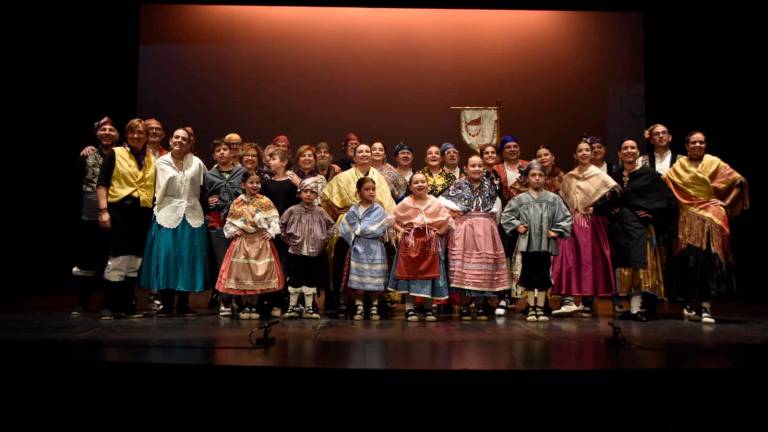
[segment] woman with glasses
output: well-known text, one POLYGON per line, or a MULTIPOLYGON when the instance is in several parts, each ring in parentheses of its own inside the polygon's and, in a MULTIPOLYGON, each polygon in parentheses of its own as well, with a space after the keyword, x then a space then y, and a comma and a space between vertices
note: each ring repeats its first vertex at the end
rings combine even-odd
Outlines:
POLYGON ((265 154, 266 154, 256 142, 245 142, 238 153, 232 152, 232 158, 239 158, 239 164, 246 170, 257 172, 263 181, 271 178, 272 172, 266 165, 265 154))

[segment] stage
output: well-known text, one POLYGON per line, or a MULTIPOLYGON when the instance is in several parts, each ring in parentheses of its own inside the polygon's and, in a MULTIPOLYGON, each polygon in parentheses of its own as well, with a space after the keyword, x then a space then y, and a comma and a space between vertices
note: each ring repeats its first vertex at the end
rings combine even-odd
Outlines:
MULTIPOLYGON (((491 404, 494 417, 500 408, 509 412, 552 412, 560 407, 579 413, 579 418, 600 422, 613 431, 612 419, 639 420, 651 425, 660 414, 669 414, 684 406, 694 409, 716 401, 719 413, 724 409, 760 408, 762 397, 741 398, 745 385, 760 390, 767 382, 763 369, 768 362, 768 322, 765 305, 728 303, 715 310, 719 322, 714 326, 682 321, 675 305, 660 306, 661 319, 644 323, 614 320, 609 300, 598 300, 598 318, 556 318, 547 323, 528 323, 521 314, 509 311, 505 318, 466 322, 452 316, 443 316, 435 323, 405 321, 400 310, 396 318, 377 322, 332 319, 308 320, 281 320, 270 330, 276 344, 267 348, 253 347, 252 340, 264 333, 256 327, 266 322, 225 318, 201 306, 206 297, 200 294, 192 304, 202 315, 195 318, 156 318, 148 310, 144 319, 97 320, 95 312, 74 318, 67 313, 74 300, 60 296, 34 299, 3 306, 0 312, 1 363, 16 394, 36 399, 43 388, 47 397, 56 397, 64 407, 82 408, 83 399, 110 411, 116 402, 134 403, 136 393, 168 394, 172 404, 188 410, 193 399, 215 400, 230 394, 233 403, 246 409, 257 400, 259 408, 285 410, 287 401, 300 399, 333 412, 348 403, 372 404, 372 412, 380 414, 394 408, 395 399, 414 402, 420 408, 405 415, 432 412, 438 422, 451 421, 451 407, 459 401, 491 404), (610 322, 619 326, 624 338, 615 338, 610 322), (625 409, 630 406, 643 406, 643 411, 625 409)), ((678 417, 679 424, 690 424, 688 417, 678 417)))
POLYGON ((139 365, 250 366, 265 368, 473 371, 520 371, 754 368, 768 363, 768 319, 765 305, 726 303, 715 305, 716 325, 682 321, 676 305, 660 305, 658 321, 638 322, 614 319, 609 300, 600 299, 596 318, 553 318, 548 322, 527 322, 524 316, 511 310, 503 317, 493 317, 487 321, 462 321, 457 316, 443 315, 438 322, 406 322, 399 309, 395 318, 378 321, 357 321, 342 319, 280 319, 270 328, 275 344, 266 348, 254 346, 253 342, 264 334, 256 327, 268 321, 223 318, 204 306, 205 296, 201 294, 192 300, 201 316, 193 318, 157 318, 147 309, 143 319, 98 320, 93 312, 74 318, 67 312, 72 299, 64 297, 40 298, 14 308, 7 305, 0 314, 0 339, 6 360, 33 358, 39 350, 61 361, 83 363, 115 363, 139 365), (621 334, 615 337, 611 323, 619 327, 621 334), (21 350, 7 349, 15 346, 26 346, 21 350))

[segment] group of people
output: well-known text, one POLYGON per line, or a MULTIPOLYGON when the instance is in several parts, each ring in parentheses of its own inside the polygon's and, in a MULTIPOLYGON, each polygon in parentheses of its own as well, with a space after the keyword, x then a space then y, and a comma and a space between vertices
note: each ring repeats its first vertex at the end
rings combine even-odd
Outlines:
POLYGON ((565 173, 557 167, 551 146, 539 146, 532 161, 522 160, 520 140, 508 135, 461 160, 458 148, 450 143, 427 147, 423 169, 413 171, 414 150, 402 142, 393 149, 394 166, 387 162, 387 148, 379 139, 366 144, 350 131, 342 143, 343 157, 334 165, 329 144, 302 145, 292 154, 288 136, 278 135, 265 149, 232 133, 212 143, 211 152, 215 165, 209 170, 194 153, 194 131, 190 126, 175 129, 164 149, 165 130, 157 119, 128 121, 124 145, 113 122, 107 116, 94 125, 99 146, 82 150, 83 183, 80 251, 74 271, 80 302, 75 314, 83 313, 93 287, 104 286, 105 300, 99 318, 140 318, 135 295, 136 284, 151 290, 156 317, 197 316, 189 304, 189 294, 213 288, 211 300, 221 316, 255 320, 265 316, 319 319, 318 296, 323 295, 324 315, 377 320, 403 302, 406 321, 437 321, 442 304, 454 308, 463 320, 487 320, 492 314, 503 315, 522 298, 527 302, 526 321, 539 322, 558 316, 593 316, 595 297, 610 297, 619 316, 644 322, 658 299, 682 300, 684 318, 713 324, 711 300, 734 290, 729 219, 749 206, 746 180, 722 160, 706 153, 706 136, 697 130, 685 137, 686 155, 675 154, 670 148, 671 134, 659 123, 645 130, 650 150, 641 157, 638 143, 630 138, 620 143, 616 167, 606 161, 606 146, 599 137, 582 137, 573 148, 575 168, 565 173), (560 308, 551 311, 550 296, 560 296, 560 308), (620 298, 628 297, 629 309, 625 311, 620 298))

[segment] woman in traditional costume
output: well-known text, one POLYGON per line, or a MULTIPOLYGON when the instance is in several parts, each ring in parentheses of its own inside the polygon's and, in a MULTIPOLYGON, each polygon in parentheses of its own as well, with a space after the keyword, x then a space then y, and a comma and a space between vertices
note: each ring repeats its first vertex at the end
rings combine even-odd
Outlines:
POLYGON ((706 324, 715 324, 711 311, 711 302, 713 298, 731 293, 735 288, 732 266, 733 262, 730 233, 730 219, 749 207, 747 180, 727 164, 715 156, 706 154, 706 139, 703 133, 697 131, 689 134, 686 139, 687 156, 678 160, 667 173, 664 178, 679 202, 678 231, 674 247, 677 280, 673 297, 684 300, 684 319, 699 320, 706 324))

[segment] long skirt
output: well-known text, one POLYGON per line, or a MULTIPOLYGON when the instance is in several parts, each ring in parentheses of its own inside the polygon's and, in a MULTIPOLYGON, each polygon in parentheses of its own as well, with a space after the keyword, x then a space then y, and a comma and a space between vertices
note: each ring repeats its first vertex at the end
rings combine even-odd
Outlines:
POLYGON ((572 228, 572 235, 568 238, 559 240, 559 254, 554 258, 552 274, 553 284, 552 294, 564 296, 604 296, 611 295, 615 292, 614 278, 607 232, 606 218, 602 216, 576 214, 572 228))
POLYGON ((140 284, 156 293, 160 290, 170 289, 186 292, 203 292, 206 287, 206 276, 208 265, 207 229, 205 225, 195 228, 190 225, 185 216, 176 228, 167 228, 159 225, 154 217, 148 233, 140 279, 140 284))
POLYGON ((655 233, 652 225, 649 225, 646 246, 646 260, 647 264, 645 268, 638 268, 620 267, 616 268, 616 284, 617 292, 622 295, 633 294, 644 292, 652 293, 662 299, 665 295, 665 289, 661 265, 659 249, 657 246, 655 233))
POLYGON ((492 294, 509 288, 508 271, 503 245, 500 238, 493 215, 479 212, 470 212, 456 219, 456 227, 450 236, 448 246, 449 278, 451 288, 462 288, 466 295, 480 294, 492 294))
POLYGON ((277 251, 272 241, 264 240, 261 236, 261 232, 235 237, 228 249, 221 267, 216 284, 216 289, 221 292, 234 295, 254 295, 272 292, 280 291, 285 282, 284 276, 277 251))
POLYGON ((347 254, 343 275, 343 287, 357 294, 363 294, 367 292, 385 292, 389 276, 386 250, 383 242, 378 239, 357 238, 347 254))
POLYGON ((726 298, 734 294, 736 290, 736 283, 731 263, 724 262, 713 250, 705 250, 692 246, 688 246, 672 259, 674 269, 672 299, 685 302, 691 305, 719 298, 726 298))

